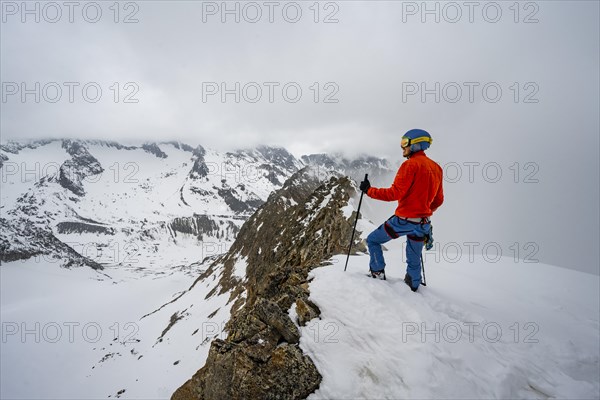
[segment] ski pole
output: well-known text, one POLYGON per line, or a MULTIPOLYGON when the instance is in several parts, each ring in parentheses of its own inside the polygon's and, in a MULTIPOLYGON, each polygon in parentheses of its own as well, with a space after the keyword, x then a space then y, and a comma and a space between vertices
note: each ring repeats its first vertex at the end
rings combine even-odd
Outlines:
MULTIPOLYGON (((359 203, 352 233, 348 251, 347 258, 345 265, 344 271, 346 271, 347 265, 348 263, 355 232, 360 210, 364 192, 361 191, 361 193, 359 203)), ((368 174, 365 174, 365 176, 364 180, 366 181, 368 178, 368 174)))
POLYGON ((421 258, 422 272, 423 278, 421 283, 423 286, 427 286, 425 276, 425 271, 424 262, 422 254, 421 253, 421 258))

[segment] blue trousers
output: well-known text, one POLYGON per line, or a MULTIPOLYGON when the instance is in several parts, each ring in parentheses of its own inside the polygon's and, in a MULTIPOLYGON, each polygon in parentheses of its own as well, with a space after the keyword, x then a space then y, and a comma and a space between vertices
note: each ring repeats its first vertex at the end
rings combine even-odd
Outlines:
POLYGON ((386 267, 381 244, 405 235, 407 236, 407 245, 406 249, 407 265, 407 272, 411 279, 414 287, 418 287, 421 281, 421 256, 425 235, 430 233, 431 227, 430 223, 423 224, 410 222, 397 217, 393 216, 367 236, 367 244, 370 256, 370 269, 373 271, 381 271, 386 267))

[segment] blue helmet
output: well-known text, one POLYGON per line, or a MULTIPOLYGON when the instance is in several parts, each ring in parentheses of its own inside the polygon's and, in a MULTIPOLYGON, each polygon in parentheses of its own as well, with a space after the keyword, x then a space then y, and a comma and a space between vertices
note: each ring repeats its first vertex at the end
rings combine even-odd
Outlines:
POLYGON ((419 151, 428 149, 432 143, 432 139, 430 135, 427 131, 420 129, 412 129, 405 133, 402 138, 401 144, 402 148, 409 146, 412 153, 419 151))

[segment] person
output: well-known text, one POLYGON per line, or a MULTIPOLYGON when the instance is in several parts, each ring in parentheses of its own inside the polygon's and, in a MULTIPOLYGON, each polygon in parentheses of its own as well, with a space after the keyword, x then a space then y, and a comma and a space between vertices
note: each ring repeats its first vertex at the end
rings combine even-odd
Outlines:
POLYGON ((360 189, 369 197, 377 200, 388 201, 398 201, 398 205, 393 216, 368 235, 367 244, 370 256, 370 274, 373 278, 385 280, 385 262, 381 245, 406 234, 407 238, 406 256, 407 260, 407 268, 404 281, 414 293, 421 283, 421 255, 425 240, 431 240, 432 231, 430 217, 442 204, 444 200, 442 183, 443 177, 442 168, 434 161, 427 157, 424 151, 432 144, 432 138, 427 131, 419 129, 411 129, 401 138, 401 146, 403 150, 403 156, 407 159, 400 166, 393 183, 390 188, 378 188, 372 187, 368 179, 361 182, 360 189))

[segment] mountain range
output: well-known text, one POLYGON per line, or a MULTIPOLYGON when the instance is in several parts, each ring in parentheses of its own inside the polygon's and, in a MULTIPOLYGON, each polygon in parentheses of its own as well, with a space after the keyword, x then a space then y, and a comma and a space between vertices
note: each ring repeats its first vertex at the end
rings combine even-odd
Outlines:
POLYGON ((243 223, 267 200, 268 196, 296 172, 308 165, 321 172, 334 171, 358 178, 365 167, 379 174, 392 173, 387 160, 366 156, 350 160, 338 155, 316 154, 296 158, 284 148, 264 146, 229 152, 221 152, 176 142, 147 143, 135 146, 106 141, 65 139, 24 142, 10 142, 0 145, 2 192, 0 199, 0 262, 43 256, 65 266, 84 265, 99 269, 110 264, 135 269, 142 273, 168 272, 175 267, 183 267, 197 260, 223 253, 229 248, 243 223))

